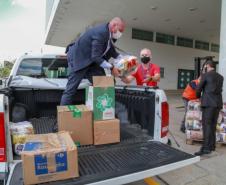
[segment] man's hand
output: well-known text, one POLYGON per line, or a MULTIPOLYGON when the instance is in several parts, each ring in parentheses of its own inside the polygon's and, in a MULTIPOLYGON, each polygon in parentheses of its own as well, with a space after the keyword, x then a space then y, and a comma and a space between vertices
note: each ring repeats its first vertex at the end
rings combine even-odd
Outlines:
POLYGON ((152 77, 148 74, 147 73, 145 80, 144 78, 143 83, 147 83, 151 81, 152 79, 152 77))
POLYGON ((119 77, 120 76, 120 72, 119 69, 118 69, 114 67, 112 69, 112 73, 115 77, 119 77))
POLYGON ((105 69, 111 69, 112 67, 112 66, 109 62, 105 61, 103 61, 100 66, 101 67, 105 69))

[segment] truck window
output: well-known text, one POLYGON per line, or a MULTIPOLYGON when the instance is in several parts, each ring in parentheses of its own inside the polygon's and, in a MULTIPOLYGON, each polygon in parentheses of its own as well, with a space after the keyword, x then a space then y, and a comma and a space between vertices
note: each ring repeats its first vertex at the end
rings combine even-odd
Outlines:
POLYGON ((67 78, 69 71, 68 73, 68 68, 67 59, 65 58, 61 59, 63 58, 57 59, 59 58, 35 58, 31 59, 24 59, 20 64, 17 73, 17 75, 30 76, 28 77, 53 78, 67 78))

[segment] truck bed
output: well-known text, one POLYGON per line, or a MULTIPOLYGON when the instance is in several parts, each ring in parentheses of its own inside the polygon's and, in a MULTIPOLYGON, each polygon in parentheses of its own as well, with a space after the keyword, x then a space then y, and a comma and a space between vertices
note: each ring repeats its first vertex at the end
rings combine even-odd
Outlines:
MULTIPOLYGON (((174 169, 185 166, 189 163, 197 162, 200 159, 189 154, 177 150, 159 142, 151 141, 147 142, 136 142, 132 144, 125 144, 110 146, 93 147, 79 148, 78 152, 79 156, 79 171, 80 177, 72 179, 62 181, 58 181, 44 184, 59 185, 68 185, 97 184, 122 184, 132 182, 146 177, 155 175, 163 173, 168 171, 174 169)), ((22 170, 22 165, 20 161, 15 167, 11 178, 10 185, 23 185, 22 170)))
MULTIPOLYGON (((194 156, 183 152, 161 143, 153 141, 151 137, 147 135, 147 131, 142 129, 137 125, 121 125, 121 142, 118 144, 95 146, 78 147, 79 163, 79 171, 80 177, 68 180, 45 183, 47 185, 59 185, 63 184, 68 185, 97 184, 122 184, 134 181, 134 179, 139 180, 143 178, 142 173, 151 176, 156 173, 161 173, 174 169, 178 168, 186 164, 190 160, 195 162, 199 159, 194 157, 194 156), (161 169, 159 171, 155 169, 161 169)), ((23 185, 22 168, 22 164, 20 160, 15 166, 13 171, 9 185, 23 185)), ((35 128, 42 133, 44 131, 49 132, 51 123, 47 125, 48 121, 55 122, 54 118, 45 118, 41 119, 33 119, 31 120, 35 128), (45 123, 44 125, 40 123, 45 123)))

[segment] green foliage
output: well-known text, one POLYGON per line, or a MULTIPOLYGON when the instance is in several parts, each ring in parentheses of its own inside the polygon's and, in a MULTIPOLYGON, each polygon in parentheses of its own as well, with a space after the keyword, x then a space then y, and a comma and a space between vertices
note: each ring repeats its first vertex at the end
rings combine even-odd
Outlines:
POLYGON ((0 68, 0 78, 3 78, 8 77, 12 68, 11 66, 7 66, 3 68, 0 68))

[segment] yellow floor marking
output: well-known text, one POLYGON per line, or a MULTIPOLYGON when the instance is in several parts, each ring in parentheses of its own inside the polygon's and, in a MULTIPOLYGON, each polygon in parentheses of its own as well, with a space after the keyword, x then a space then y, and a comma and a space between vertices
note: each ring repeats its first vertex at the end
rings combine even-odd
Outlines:
POLYGON ((150 176, 149 178, 145 178, 144 181, 147 185, 161 185, 152 178, 150 176))

